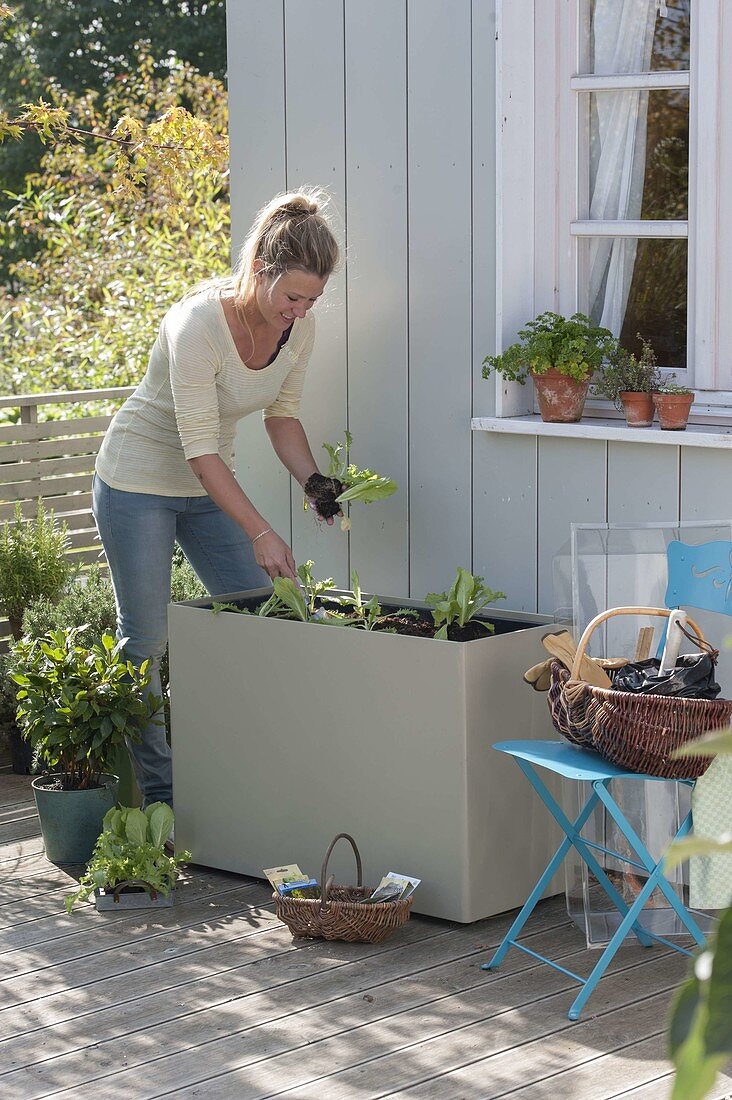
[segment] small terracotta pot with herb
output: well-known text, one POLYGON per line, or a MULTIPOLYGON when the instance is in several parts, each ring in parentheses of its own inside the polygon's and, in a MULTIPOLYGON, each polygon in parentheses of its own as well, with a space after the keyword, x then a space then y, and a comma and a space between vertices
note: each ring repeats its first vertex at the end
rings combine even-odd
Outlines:
POLYGON ((598 395, 612 400, 616 409, 624 411, 628 427, 650 427, 653 421, 654 411, 653 392, 660 387, 661 378, 658 371, 656 357, 650 343, 638 333, 638 339, 642 348, 640 358, 618 345, 608 358, 595 385, 595 391, 598 395))
POLYGON ((679 386, 674 383, 670 383, 653 392, 653 399, 659 419, 661 429, 669 431, 680 431, 686 429, 691 408, 694 398, 693 392, 687 388, 679 386))

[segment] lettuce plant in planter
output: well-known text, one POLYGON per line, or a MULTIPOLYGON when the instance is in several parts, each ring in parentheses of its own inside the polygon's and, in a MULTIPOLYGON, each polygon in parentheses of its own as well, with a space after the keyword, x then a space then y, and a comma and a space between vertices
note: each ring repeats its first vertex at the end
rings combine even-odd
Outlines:
MULTIPOLYGON (((328 588, 314 597, 295 584, 298 611, 283 597, 293 582, 231 595, 231 604, 249 614, 212 614, 211 598, 173 604, 169 610, 174 787, 176 794, 176 839, 192 851, 195 862, 260 877, 264 867, 294 859, 303 867, 317 867, 335 829, 347 826, 357 834, 368 866, 408 866, 423 882, 420 912, 467 922, 520 906, 549 859, 559 838, 535 824, 540 811, 530 786, 489 747, 515 728, 525 737, 554 738, 546 701, 524 687, 523 671, 543 658, 547 618, 486 607, 499 594, 462 570, 451 589, 437 598, 437 604, 363 591, 357 575, 351 592, 328 588), (477 624, 471 641, 450 640, 452 628, 476 623, 475 615, 495 628, 477 624), (316 629, 320 607, 337 617, 339 629, 316 629), (445 627, 448 640, 431 641, 445 627), (506 821, 512 822, 510 843, 506 843, 506 821), (279 592, 279 609, 269 602, 279 592)), ((349 874, 351 868, 335 866, 335 874, 349 874)))
POLYGON ((190 858, 189 853, 173 855, 167 853, 164 846, 173 826, 174 816, 170 806, 157 802, 147 806, 144 812, 138 808, 124 807, 109 809, 103 820, 102 831, 98 838, 84 876, 80 880, 78 890, 66 898, 66 909, 70 914, 74 905, 95 896, 97 909, 140 908, 170 905, 180 865, 190 858))
POLYGON ((32 781, 47 857, 54 862, 82 863, 88 859, 99 832, 105 812, 116 802, 118 778, 108 773, 110 760, 128 738, 135 740, 141 727, 157 713, 162 701, 145 690, 149 683, 148 662, 137 668, 123 658, 122 644, 105 632, 98 643, 81 645, 78 638, 84 627, 49 632, 43 637, 15 643, 10 658, 10 675, 17 688, 17 721, 46 772, 32 781))
POLYGON ((433 616, 436 628, 435 638, 462 641, 466 641, 480 636, 484 630, 494 634, 495 628, 491 623, 477 618, 480 612, 495 601, 506 598, 505 593, 492 590, 484 586, 482 577, 474 576, 468 571, 462 568, 458 568, 456 579, 449 591, 445 593, 426 595, 425 600, 433 609, 433 616))

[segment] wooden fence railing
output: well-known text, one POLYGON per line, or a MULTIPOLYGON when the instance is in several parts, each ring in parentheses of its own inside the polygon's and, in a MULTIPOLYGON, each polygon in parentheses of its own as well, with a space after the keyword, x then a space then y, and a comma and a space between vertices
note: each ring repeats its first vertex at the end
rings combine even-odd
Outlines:
MULTIPOLYGON (((132 386, 96 390, 0 397, 0 409, 18 409, 20 416, 19 423, 0 424, 0 523, 14 516, 17 501, 25 517, 36 515, 39 500, 66 523, 69 531, 70 555, 75 563, 104 560, 91 511, 91 489, 95 459, 105 431, 114 414, 98 415, 93 406, 112 405, 116 410, 133 390, 132 386), (69 416, 60 419, 43 420, 43 406, 69 406, 69 416)), ((8 635, 7 620, 0 618, 0 639, 8 635)))

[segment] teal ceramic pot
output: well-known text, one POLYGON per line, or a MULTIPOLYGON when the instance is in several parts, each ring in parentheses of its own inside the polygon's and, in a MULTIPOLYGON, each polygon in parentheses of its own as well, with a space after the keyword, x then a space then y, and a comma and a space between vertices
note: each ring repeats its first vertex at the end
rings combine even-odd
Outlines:
POLYGON ((119 781, 117 776, 102 774, 101 779, 103 786, 94 789, 68 791, 48 789, 59 777, 54 775, 37 776, 32 782, 36 804, 40 820, 46 856, 52 863, 86 863, 90 858, 97 839, 102 830, 103 815, 117 803, 119 781))

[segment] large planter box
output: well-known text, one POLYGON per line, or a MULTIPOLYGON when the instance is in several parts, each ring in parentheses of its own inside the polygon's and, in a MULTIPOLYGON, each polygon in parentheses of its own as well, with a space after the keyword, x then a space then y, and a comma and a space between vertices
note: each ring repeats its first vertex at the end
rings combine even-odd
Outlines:
MULTIPOLYGON (((338 831, 351 832, 362 851, 366 884, 375 884, 389 870, 421 877, 413 911, 467 923, 521 905, 559 842, 540 803, 515 763, 490 745, 505 738, 555 738, 545 699, 521 682, 524 670, 547 655, 540 643, 548 620, 510 612, 490 613, 497 633, 465 644, 225 613, 211 614, 209 599, 171 605, 169 612, 173 763, 177 842, 202 864, 260 877, 264 868, 293 862, 317 878, 328 843, 338 831)), ((333 870, 339 882, 356 881, 347 853, 334 852, 333 870)), ((257 606, 270 592, 264 590, 218 598, 257 606)), ((382 603, 418 607, 425 605, 383 597, 382 603)))

